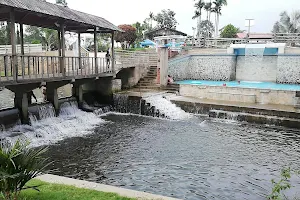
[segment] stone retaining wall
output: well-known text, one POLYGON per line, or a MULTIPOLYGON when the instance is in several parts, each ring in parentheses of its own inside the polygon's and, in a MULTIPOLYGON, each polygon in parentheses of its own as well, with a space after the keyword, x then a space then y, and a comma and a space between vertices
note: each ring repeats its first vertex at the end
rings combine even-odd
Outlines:
POLYGON ((176 81, 181 80, 219 80, 226 81, 235 80, 235 73, 236 57, 232 55, 192 55, 175 60, 169 61, 169 69, 168 74, 172 76, 176 81))
POLYGON ((274 82, 281 83, 297 84, 300 83, 300 55, 287 55, 255 57, 256 56, 248 57, 222 54, 218 55, 201 55, 191 55, 176 59, 169 60, 168 74, 172 76, 175 81, 186 80, 203 80, 226 81, 236 80, 274 82))

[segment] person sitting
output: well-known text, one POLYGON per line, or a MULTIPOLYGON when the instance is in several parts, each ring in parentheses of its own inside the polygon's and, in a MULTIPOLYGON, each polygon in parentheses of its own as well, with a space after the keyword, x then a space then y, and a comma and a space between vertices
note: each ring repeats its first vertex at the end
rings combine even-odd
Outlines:
POLYGON ((173 82, 173 80, 171 76, 169 74, 168 77, 168 85, 172 84, 173 82))

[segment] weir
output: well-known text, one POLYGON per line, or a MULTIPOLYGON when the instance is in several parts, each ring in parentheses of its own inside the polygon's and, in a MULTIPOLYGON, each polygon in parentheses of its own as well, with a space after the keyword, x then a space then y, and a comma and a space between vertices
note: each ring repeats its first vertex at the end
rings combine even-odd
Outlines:
POLYGON ((106 123, 98 116, 108 111, 110 107, 104 107, 97 110, 93 113, 89 112, 85 112, 79 109, 76 101, 72 101, 68 102, 61 103, 59 115, 56 118, 55 109, 51 104, 47 104, 38 106, 38 111, 30 114, 29 116, 31 125, 17 125, 10 129, 2 131, 0 135, 0 142, 14 142, 17 140, 30 141, 30 145, 33 147, 52 144, 69 137, 83 136, 86 134, 90 133, 89 130, 102 123, 106 123))

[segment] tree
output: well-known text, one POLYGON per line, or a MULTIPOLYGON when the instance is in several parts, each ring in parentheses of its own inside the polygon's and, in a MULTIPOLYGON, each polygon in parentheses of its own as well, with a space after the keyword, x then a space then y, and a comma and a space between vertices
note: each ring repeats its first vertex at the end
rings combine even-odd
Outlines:
POLYGON ((58 47, 58 35, 56 30, 43 28, 39 27, 31 26, 27 26, 26 29, 25 42, 33 44, 41 44, 46 47, 46 50, 49 51, 58 47))
POLYGON ((152 23, 155 17, 153 13, 154 12, 150 12, 149 14, 150 24, 151 30, 153 26, 152 27, 153 24, 152 23))
POLYGON ((177 24, 178 24, 176 19, 175 18, 176 13, 173 11, 169 9, 167 10, 163 10, 155 16, 155 20, 157 23, 157 28, 167 28, 176 29, 177 24))
POLYGON ((115 38, 117 42, 121 42, 122 44, 122 49, 127 48, 132 44, 133 44, 137 37, 136 28, 132 27, 134 26, 123 24, 125 25, 119 25, 118 27, 125 32, 119 32, 117 33, 115 38))
POLYGON ((56 4, 61 4, 59 5, 67 6, 67 4, 66 0, 56 0, 56 4))
POLYGON ((300 33, 300 11, 295 11, 290 14, 290 15, 285 11, 280 14, 280 20, 275 23, 273 27, 273 33, 300 33))
POLYGON ((215 12, 215 20, 216 28, 215 33, 217 37, 218 35, 219 29, 218 31, 219 25, 219 18, 221 14, 221 11, 222 7, 227 5, 227 0, 216 0, 213 2, 214 6, 212 9, 212 12, 215 12))
POLYGON ((201 22, 200 25, 200 32, 199 36, 201 36, 207 38, 211 38, 213 33, 214 33, 214 27, 212 23, 212 22, 209 21, 209 20, 205 20, 201 22))
POLYGON ((19 140, 15 144, 11 144, 5 143, 0 144, 0 193, 1 199, 10 200, 17 200, 22 190, 31 188, 37 190, 37 187, 25 186, 27 182, 44 172, 46 167, 48 167, 50 163, 49 163, 47 158, 43 158, 48 148, 33 149, 29 149, 28 144, 22 144, 19 140))
POLYGON ((212 3, 210 2, 209 2, 205 4, 204 9, 206 10, 207 14, 207 20, 211 21, 210 20, 210 15, 212 7, 212 3))
POLYGON ((133 27, 136 28, 136 32, 137 38, 135 42, 137 43, 135 44, 139 44, 139 42, 142 42, 144 38, 144 31, 146 30, 143 24, 142 24, 138 22, 137 21, 134 25, 133 23, 133 27))
POLYGON ((201 20, 202 10, 205 5, 204 1, 203 0, 199 0, 194 6, 196 8, 194 16, 193 15, 192 19, 197 19, 197 37, 201 36, 200 35, 200 26, 201 20))
POLYGON ((233 24, 228 24, 223 30, 220 35, 223 38, 235 38, 238 32, 239 34, 240 30, 240 29, 232 25, 233 24))

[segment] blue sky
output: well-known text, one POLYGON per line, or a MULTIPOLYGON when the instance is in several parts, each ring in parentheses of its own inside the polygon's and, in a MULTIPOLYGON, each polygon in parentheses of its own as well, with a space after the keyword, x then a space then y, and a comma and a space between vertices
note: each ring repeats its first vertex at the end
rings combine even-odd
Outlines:
MULTIPOLYGON (((149 15, 150 11, 156 13, 163 9, 170 9, 176 11, 176 18, 179 23, 177 29, 192 35, 192 27, 196 27, 196 20, 192 20, 194 10, 193 6, 195 2, 192 0, 153 0, 149 1, 141 0, 83 0, 67 0, 68 4, 70 8, 97 15, 105 18, 116 25, 123 24, 132 24, 138 21, 142 22, 149 15)), ((295 9, 300 9, 300 0, 287 0, 283 1, 275 0, 227 0, 229 5, 222 10, 222 15, 220 18, 220 24, 219 28, 229 23, 239 27, 242 29, 246 29, 245 24, 245 18, 255 18, 255 24, 252 28, 251 32, 270 32, 275 21, 279 19, 279 13, 285 10, 291 12, 295 9)), ((56 0, 46 0, 53 3, 56 0)), ((203 15, 203 19, 207 17, 205 13, 203 15)))

